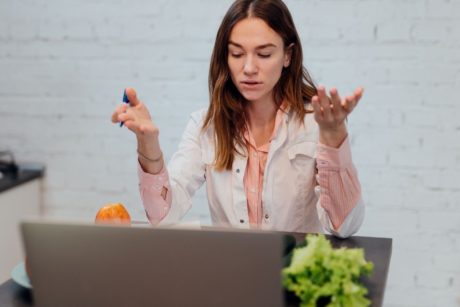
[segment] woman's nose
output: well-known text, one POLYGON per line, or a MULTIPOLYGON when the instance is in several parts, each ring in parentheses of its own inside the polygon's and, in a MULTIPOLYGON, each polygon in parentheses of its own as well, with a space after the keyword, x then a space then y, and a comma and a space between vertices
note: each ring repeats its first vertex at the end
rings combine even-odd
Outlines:
POLYGON ((255 60, 252 56, 247 56, 245 61, 244 64, 243 70, 245 74, 251 75, 257 73, 257 64, 255 60))

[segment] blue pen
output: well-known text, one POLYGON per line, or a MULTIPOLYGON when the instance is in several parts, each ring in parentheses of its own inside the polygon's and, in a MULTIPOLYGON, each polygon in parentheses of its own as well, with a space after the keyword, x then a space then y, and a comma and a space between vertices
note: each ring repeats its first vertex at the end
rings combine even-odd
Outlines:
MULTIPOLYGON (((126 94, 126 90, 124 90, 123 98, 123 102, 129 104, 129 100, 126 94)), ((124 126, 123 125, 123 122, 120 122, 120 127, 124 126)))

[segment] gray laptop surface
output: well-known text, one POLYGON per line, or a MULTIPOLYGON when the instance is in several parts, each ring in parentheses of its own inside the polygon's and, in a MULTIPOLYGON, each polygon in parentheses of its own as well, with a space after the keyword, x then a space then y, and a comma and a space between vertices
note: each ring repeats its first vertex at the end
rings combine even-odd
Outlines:
POLYGON ((36 306, 58 307, 67 306, 137 306, 198 306, 202 307, 211 306, 283 306, 283 293, 281 283, 283 237, 280 233, 209 229, 196 230, 91 225, 38 222, 23 222, 21 226, 25 250, 30 267, 34 301, 36 306))

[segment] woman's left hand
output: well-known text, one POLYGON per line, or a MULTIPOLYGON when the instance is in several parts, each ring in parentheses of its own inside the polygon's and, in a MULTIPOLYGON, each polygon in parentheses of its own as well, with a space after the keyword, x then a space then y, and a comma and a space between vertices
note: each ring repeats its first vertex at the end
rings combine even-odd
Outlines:
POLYGON ((317 90, 318 94, 312 97, 312 107, 313 105, 315 119, 319 125, 320 135, 319 141, 323 144, 332 147, 338 148, 346 137, 347 135, 347 131, 345 123, 347 116, 351 113, 358 103, 363 93, 363 87, 358 87, 352 95, 342 98, 340 97, 336 88, 331 88, 329 92, 330 96, 327 95, 325 86, 319 86, 317 90))

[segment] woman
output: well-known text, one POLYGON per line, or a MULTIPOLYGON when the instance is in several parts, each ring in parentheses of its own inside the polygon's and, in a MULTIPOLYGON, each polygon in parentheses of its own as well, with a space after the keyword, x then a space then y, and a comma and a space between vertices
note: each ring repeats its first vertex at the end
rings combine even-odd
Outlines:
POLYGON ((351 95, 342 99, 334 87, 327 93, 323 86, 316 88, 303 66, 301 44, 290 13, 282 0, 236 0, 228 10, 218 31, 210 64, 209 81, 210 103, 208 110, 193 113, 176 152, 166 169, 158 139, 159 129, 152 121, 146 106, 139 101, 133 89, 126 89, 130 104, 119 105, 112 116, 112 122, 121 122, 137 135, 140 187, 140 191, 147 216, 152 224, 177 222, 190 208, 192 195, 205 181, 212 222, 220 226, 269 229, 296 232, 322 232, 323 229, 337 236, 346 237, 356 232, 362 223, 364 211, 357 174, 352 162, 345 120, 361 98, 363 89, 359 88, 351 95))

